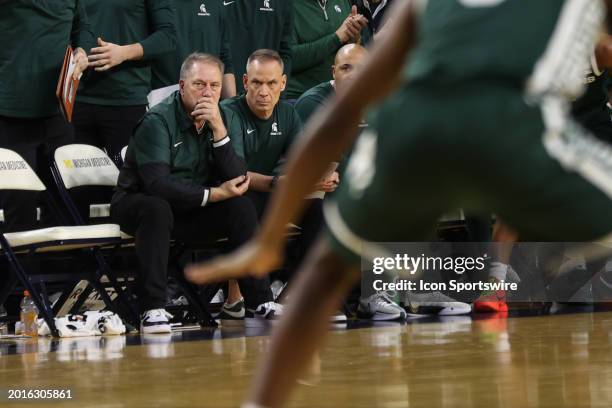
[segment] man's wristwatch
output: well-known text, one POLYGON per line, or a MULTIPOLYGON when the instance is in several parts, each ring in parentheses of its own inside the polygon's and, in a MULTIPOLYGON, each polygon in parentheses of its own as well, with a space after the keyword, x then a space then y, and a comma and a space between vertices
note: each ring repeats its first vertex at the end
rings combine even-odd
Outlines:
POLYGON ((270 181, 269 183, 269 187, 272 191, 274 189, 277 183, 279 177, 278 175, 274 175, 270 181))

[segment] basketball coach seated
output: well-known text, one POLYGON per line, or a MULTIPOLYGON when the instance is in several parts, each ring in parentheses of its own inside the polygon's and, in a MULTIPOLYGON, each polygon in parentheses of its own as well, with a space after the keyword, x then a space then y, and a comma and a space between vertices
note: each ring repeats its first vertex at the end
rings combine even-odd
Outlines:
MULTIPOLYGON (((218 58, 207 54, 195 53, 187 57, 180 70, 179 89, 146 113, 137 126, 130 141, 111 206, 111 216, 124 232, 134 235, 140 275, 139 304, 142 313, 141 333, 170 333, 169 315, 165 310, 168 260, 172 236, 188 243, 228 238, 230 248, 238 247, 253 235, 257 227, 257 214, 252 202, 242 195, 248 190, 250 181, 244 160, 235 154, 219 106, 224 66, 218 58)), ((245 278, 238 282, 246 304, 245 325, 256 326, 282 315, 282 306, 273 302, 268 279, 245 278)))

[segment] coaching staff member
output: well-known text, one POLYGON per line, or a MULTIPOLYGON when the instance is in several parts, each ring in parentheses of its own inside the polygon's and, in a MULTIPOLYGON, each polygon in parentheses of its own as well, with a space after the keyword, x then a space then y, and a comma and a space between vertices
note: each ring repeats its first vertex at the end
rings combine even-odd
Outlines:
MULTIPOLYGON (((90 31, 81 0, 58 0, 52 1, 22 0, 18 1, 0 1, 0 36, 2 43, 0 50, 0 147, 16 151, 37 171, 47 186, 50 186, 49 158, 57 147, 73 142, 71 128, 60 113, 58 102, 54 96, 66 48, 70 43, 76 51, 76 65, 74 77, 79 76, 88 66, 86 51, 94 45, 94 37, 90 31)), ((0 205, 4 211, 7 232, 31 229, 36 219, 36 193, 17 191, 0 195, 0 205)))
MULTIPOLYGON (((247 191, 250 182, 244 161, 235 154, 218 105, 222 88, 223 64, 218 58, 208 54, 194 53, 187 57, 181 68, 179 89, 149 111, 137 126, 126 153, 126 160, 119 177, 117 190, 111 203, 111 217, 126 232, 135 236, 141 279, 140 307, 143 312, 141 323, 141 333, 169 333, 168 315, 164 309, 166 300, 167 268, 171 236, 187 241, 202 241, 228 238, 230 247, 238 247, 252 236, 257 226, 257 214, 251 201, 242 195, 247 191)), ((282 312, 282 306, 273 303, 268 279, 258 280, 247 278, 239 281, 240 289, 244 296, 247 310, 247 324, 278 317, 282 312)))

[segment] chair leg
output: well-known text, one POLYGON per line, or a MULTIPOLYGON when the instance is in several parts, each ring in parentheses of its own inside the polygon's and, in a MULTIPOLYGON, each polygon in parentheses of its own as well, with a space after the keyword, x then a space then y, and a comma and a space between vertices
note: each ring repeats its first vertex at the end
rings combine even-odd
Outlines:
POLYGON ((102 255, 98 249, 94 249, 94 255, 99 269, 98 276, 98 282, 102 275, 106 275, 117 294, 117 299, 125 311, 126 320, 137 327, 139 324, 139 317, 138 312, 134 309, 133 304, 126 296, 114 273, 110 268, 102 255))
POLYGON ((183 245, 178 245, 174 249, 172 254, 171 252, 169 269, 170 271, 174 267, 173 277, 183 292, 188 301, 190 307, 197 318, 201 327, 218 327, 218 325, 208 310, 207 305, 203 303, 195 288, 191 283, 187 282, 184 276, 181 272, 182 268, 180 264, 180 257, 189 249, 183 245))
POLYGON ((38 290, 33 285, 20 263, 10 249, 6 251, 6 253, 10 267, 22 284, 30 294, 48 326, 51 334, 55 337, 60 337, 59 333, 56 327, 52 310, 47 305, 43 300, 38 290))
POLYGON ((18 281, 18 279, 15 274, 8 273, 3 283, 0 284, 0 305, 4 304, 4 303, 15 287, 15 286, 18 281))
POLYGON ((183 279, 177 278, 176 280, 188 301, 190 306, 198 319, 199 324, 204 327, 217 327, 218 325, 208 310, 208 308, 202 303, 200 298, 192 285, 183 279))

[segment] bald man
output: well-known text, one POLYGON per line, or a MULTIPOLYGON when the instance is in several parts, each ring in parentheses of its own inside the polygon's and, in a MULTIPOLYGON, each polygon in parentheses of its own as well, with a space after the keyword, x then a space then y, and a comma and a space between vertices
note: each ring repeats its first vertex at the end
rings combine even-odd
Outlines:
MULTIPOLYGON (((358 44, 347 44, 337 51, 332 69, 333 79, 322 83, 308 90, 298 100, 295 107, 303 123, 307 122, 314 113, 327 102, 329 98, 348 84, 365 63, 368 52, 364 47, 358 44)), ((382 321, 403 320, 406 316, 405 311, 384 292, 377 292, 370 291, 366 292, 362 291, 358 309, 358 314, 360 318, 382 321)), ((350 152, 348 152, 339 159, 337 172, 339 181, 341 176, 344 172, 350 152)), ((364 119, 360 125, 360 131, 367 129, 368 124, 364 119)))
POLYGON ((298 100, 295 107, 303 123, 306 123, 312 114, 336 91, 337 87, 341 87, 349 81, 360 68, 363 64, 367 55, 367 50, 362 46, 358 44, 348 44, 339 49, 336 54, 332 71, 333 79, 330 81, 326 81, 306 91, 298 100))

